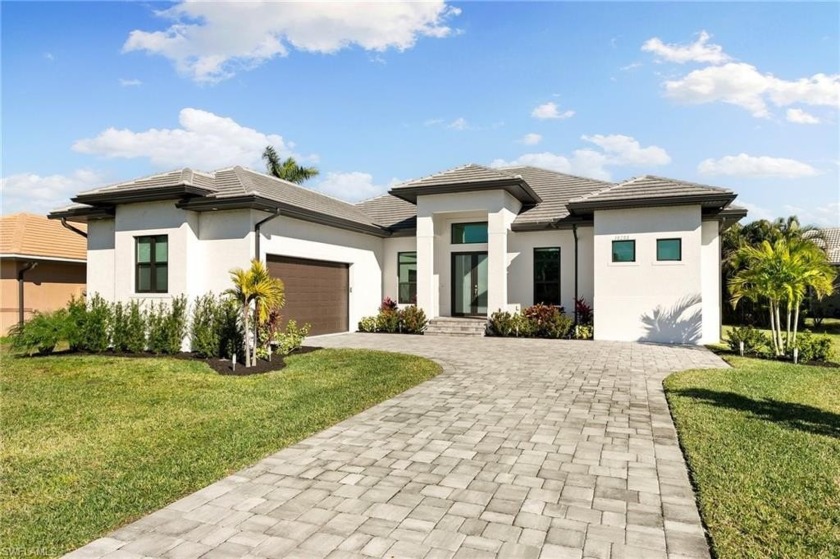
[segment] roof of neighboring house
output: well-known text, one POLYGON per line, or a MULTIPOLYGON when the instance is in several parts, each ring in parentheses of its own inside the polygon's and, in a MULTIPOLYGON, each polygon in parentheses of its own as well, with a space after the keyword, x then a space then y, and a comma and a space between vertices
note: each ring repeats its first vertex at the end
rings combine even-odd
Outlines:
POLYGON ((673 205, 688 203, 698 203, 711 206, 725 206, 735 199, 735 193, 727 189, 650 175, 644 175, 615 185, 611 185, 601 190, 570 200, 569 207, 573 212, 599 209, 648 206, 673 205))
POLYGON ((731 190, 648 175, 616 184, 528 166, 493 168, 470 164, 394 186, 388 194, 352 204, 283 180, 238 166, 207 173, 184 169, 120 183, 84 192, 72 199, 76 204, 52 212, 49 217, 82 221, 112 216, 116 204, 131 202, 176 199, 179 207, 197 211, 250 208, 279 213, 291 217, 381 236, 408 232, 416 227, 416 201, 418 195, 482 191, 503 189, 522 202, 522 208, 512 225, 515 230, 532 230, 563 226, 590 219, 592 211, 599 209, 686 204, 700 204, 714 214, 730 212, 720 217, 738 221, 745 211, 730 205, 736 196, 731 190))
POLYGON ((825 239, 827 256, 829 261, 833 264, 840 265, 840 227, 835 227, 833 228, 823 228, 821 231, 825 239))
MULTIPOLYGON (((25 256, 75 260, 85 262, 87 254, 87 245, 86 238, 63 227, 59 222, 50 220, 45 216, 28 213, 18 213, 0 217, 0 253, 4 256, 25 256)), ((84 226, 78 227, 84 230, 84 226)))

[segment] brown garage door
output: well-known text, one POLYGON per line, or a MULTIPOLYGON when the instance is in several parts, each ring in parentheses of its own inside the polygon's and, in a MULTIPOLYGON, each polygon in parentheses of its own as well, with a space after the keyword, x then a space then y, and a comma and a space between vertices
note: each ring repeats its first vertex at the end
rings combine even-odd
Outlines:
POLYGON ((284 325, 287 319, 295 319, 299 325, 306 323, 311 324, 310 335, 314 335, 348 331, 348 303, 349 283, 348 264, 268 255, 267 260, 268 269, 272 276, 284 281, 286 303, 282 312, 284 325))

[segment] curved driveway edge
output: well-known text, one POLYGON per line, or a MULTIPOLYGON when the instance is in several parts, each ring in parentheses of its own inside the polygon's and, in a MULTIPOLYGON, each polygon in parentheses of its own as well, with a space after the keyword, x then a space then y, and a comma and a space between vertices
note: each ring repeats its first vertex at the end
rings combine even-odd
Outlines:
POLYGON ((728 366, 706 349, 629 343, 356 334, 312 338, 308 343, 329 347, 359 347, 411 353, 432 358, 445 368, 439 376, 238 472, 74 552, 66 557, 267 558, 281 557, 394 558, 548 557, 553 558, 706 558, 710 556, 687 471, 662 388, 662 379, 675 370, 728 366))

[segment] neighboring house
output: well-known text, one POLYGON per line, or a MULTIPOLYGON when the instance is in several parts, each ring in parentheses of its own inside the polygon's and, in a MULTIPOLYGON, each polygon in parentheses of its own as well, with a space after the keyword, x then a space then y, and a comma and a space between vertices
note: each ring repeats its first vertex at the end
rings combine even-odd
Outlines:
POLYGON ((835 281, 835 290, 833 294, 817 304, 823 317, 827 317, 840 318, 840 227, 824 228, 820 230, 825 240, 825 246, 828 259, 831 264, 836 268, 838 275, 835 281))
MULTIPOLYGON (((0 217, 0 291, 2 298, 0 305, 0 331, 4 336, 11 326, 30 317, 35 311, 44 312, 55 310, 64 306, 72 296, 79 296, 85 291, 87 242, 83 236, 64 227, 58 222, 49 220, 44 216, 25 213, 19 213, 0 217)), ((80 232, 84 234, 84 226, 79 226, 80 232)))
POLYGON ((239 166, 207 174, 185 169, 83 192, 73 199, 76 204, 53 212, 50 217, 88 223, 88 289, 110 300, 163 299, 185 293, 190 299, 209 291, 219 293, 230 286, 229 269, 244 266, 256 256, 266 261, 271 272, 285 281, 287 295, 285 316, 313 324, 313 334, 354 330, 359 318, 374 314, 384 295, 403 304, 415 302, 431 317, 486 316, 496 310, 513 310, 541 302, 563 306, 572 313, 576 295, 593 302, 596 339, 650 341, 698 344, 720 339, 720 231, 747 213, 730 205, 737 195, 728 190, 664 178, 646 176, 615 184, 529 167, 491 168, 467 165, 394 187, 388 194, 353 205, 239 166))

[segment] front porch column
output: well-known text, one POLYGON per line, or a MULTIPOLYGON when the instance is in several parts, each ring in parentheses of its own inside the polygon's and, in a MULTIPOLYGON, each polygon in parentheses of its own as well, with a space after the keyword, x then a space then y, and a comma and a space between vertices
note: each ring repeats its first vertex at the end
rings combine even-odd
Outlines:
POLYGON ((434 244, 435 240, 434 229, 434 221, 432 216, 418 216, 416 234, 417 266, 417 304, 425 313, 429 320, 439 315, 436 297, 436 283, 434 279, 434 244))
POLYGON ((489 212, 488 218, 488 315, 498 310, 506 311, 508 300, 507 253, 507 239, 509 223, 509 217, 505 209, 495 212, 489 212))

